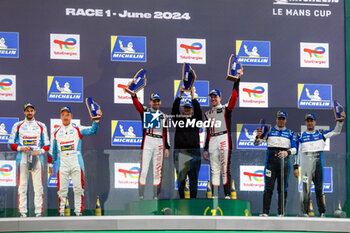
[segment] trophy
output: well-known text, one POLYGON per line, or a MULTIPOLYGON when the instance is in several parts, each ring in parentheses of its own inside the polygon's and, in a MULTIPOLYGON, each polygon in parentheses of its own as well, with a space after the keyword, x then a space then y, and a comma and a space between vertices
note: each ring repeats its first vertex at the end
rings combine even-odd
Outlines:
POLYGON ((130 94, 135 95, 135 94, 146 86, 147 81, 146 77, 146 73, 147 71, 143 69, 140 69, 135 75, 129 86, 124 90, 130 94))
POLYGON ((333 100, 333 108, 336 121, 340 121, 345 119, 344 118, 341 114, 344 112, 344 109, 342 105, 341 106, 339 102, 335 100, 334 102, 333 100))
POLYGON ((197 77, 194 70, 192 68, 189 63, 184 63, 182 67, 182 77, 183 91, 185 91, 190 92, 197 77))
POLYGON ((227 74, 227 78, 225 79, 236 82, 243 74, 243 67, 234 54, 231 54, 230 58, 229 59, 227 74))
POLYGON ((38 156, 33 156, 32 153, 32 149, 33 151, 32 147, 28 153, 27 168, 28 172, 33 172, 36 166, 38 160, 38 156))
POLYGON ((266 141, 268 132, 269 130, 269 125, 268 127, 265 123, 265 119, 260 119, 259 123, 260 127, 261 131, 262 129, 262 134, 258 140, 261 140, 266 141))
POLYGON ((85 99, 85 102, 91 118, 91 121, 98 120, 102 117, 95 112, 100 109, 100 106, 94 101, 93 101, 91 97, 89 97, 85 99))

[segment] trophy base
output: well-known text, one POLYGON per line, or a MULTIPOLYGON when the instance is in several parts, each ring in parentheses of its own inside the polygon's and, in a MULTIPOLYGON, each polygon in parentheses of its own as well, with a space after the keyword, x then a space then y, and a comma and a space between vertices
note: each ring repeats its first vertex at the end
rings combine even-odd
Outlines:
POLYGON ((38 158, 37 158, 33 156, 33 161, 31 162, 27 161, 27 171, 30 172, 34 172, 36 165, 37 167, 38 158))
POLYGON ((137 92, 132 91, 128 88, 125 88, 125 91, 131 95, 134 95, 138 92, 136 91, 137 92))
POLYGON ((91 117, 91 121, 100 120, 101 118, 101 116, 97 116, 95 117, 91 117))
POLYGON ((240 76, 236 76, 228 75, 226 79, 230 81, 237 82, 240 78, 240 76))

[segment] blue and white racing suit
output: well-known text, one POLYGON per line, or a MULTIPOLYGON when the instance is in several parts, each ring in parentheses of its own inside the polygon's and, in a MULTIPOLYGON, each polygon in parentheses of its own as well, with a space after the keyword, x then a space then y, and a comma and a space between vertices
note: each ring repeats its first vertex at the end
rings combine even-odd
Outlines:
POLYGON ((34 150, 40 150, 39 161, 36 165, 32 173, 32 177, 35 196, 34 197, 35 210, 35 214, 41 214, 43 211, 43 201, 44 197, 43 192, 43 167, 44 162, 43 155, 49 148, 50 143, 47 132, 47 128, 44 124, 40 122, 35 120, 29 121, 26 118, 25 120, 15 123, 12 129, 10 137, 8 141, 8 148, 14 151, 18 151, 16 158, 17 169, 18 197, 18 211, 23 214, 27 214, 27 191, 29 174, 27 169, 28 153, 20 151, 21 147, 26 146, 30 146, 34 150))
POLYGON ((51 137, 51 146, 49 152, 49 165, 54 161, 57 169, 57 184, 59 199, 59 212, 63 214, 69 186, 69 177, 71 176, 73 184, 75 213, 78 214, 83 213, 84 207, 84 164, 81 151, 82 141, 83 136, 96 134, 99 128, 99 124, 95 120, 91 127, 82 127, 84 126, 77 127, 70 124, 67 126, 62 125, 55 131, 51 137))
MULTIPOLYGON (((283 215, 284 211, 282 207, 282 175, 284 176, 284 206, 285 206, 287 194, 288 182, 289 175, 290 169, 290 160, 289 156, 283 160, 283 168, 284 172, 282 173, 282 160, 278 156, 279 151, 287 151, 288 155, 292 155, 296 154, 297 150, 297 135, 290 130, 285 127, 280 128, 276 125, 269 130, 267 137, 267 146, 268 148, 266 157, 264 173, 265 177, 265 185, 263 197, 263 213, 269 214, 272 196, 276 179, 277 179, 278 203, 278 213, 283 215)), ((260 140, 256 140, 255 144, 259 144, 260 140)))
POLYGON ((302 133, 299 139, 299 147, 300 149, 293 169, 298 169, 299 165, 301 166, 301 175, 303 191, 301 198, 302 212, 307 215, 309 211, 309 206, 311 190, 311 185, 313 181, 315 187, 316 199, 320 215, 325 213, 325 204, 323 198, 323 153, 326 139, 340 134, 344 122, 337 122, 335 128, 331 130, 322 130, 306 131, 302 133))

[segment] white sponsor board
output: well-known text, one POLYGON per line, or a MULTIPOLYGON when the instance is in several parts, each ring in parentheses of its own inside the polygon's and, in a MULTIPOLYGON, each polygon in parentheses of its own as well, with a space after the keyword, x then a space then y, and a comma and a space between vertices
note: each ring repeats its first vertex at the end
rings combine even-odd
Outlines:
POLYGON ((55 59, 74 60, 80 60, 80 35, 78 34, 50 34, 50 59, 55 59))
MULTIPOLYGON (((124 90, 126 89, 129 82, 133 80, 130 78, 114 78, 114 103, 130 104, 134 103, 132 101, 131 95, 127 92, 124 90)), ((137 93, 137 95, 139 102, 143 104, 144 102, 144 88, 137 93)))
POLYGON ((16 99, 16 75, 0 75, 0 100, 11 101, 15 101, 16 99))
POLYGON ((195 39, 177 38, 177 63, 182 63, 186 62, 192 64, 206 64, 206 40, 204 39, 195 39))
POLYGON ((300 45, 300 67, 321 68, 329 68, 329 44, 327 43, 313 43, 301 42, 300 45))
POLYGON ((114 171, 115 175, 115 188, 128 189, 138 189, 138 182, 140 170, 140 164, 138 163, 115 163, 115 167, 114 171))
POLYGON ((264 166, 240 166, 240 191, 264 191, 264 166))
POLYGON ((8 160, 0 160, 0 186, 16 186, 16 161, 8 160))
POLYGON ((239 106, 242 107, 250 107, 267 108, 268 106, 268 83, 243 82, 240 83, 239 92, 239 106))

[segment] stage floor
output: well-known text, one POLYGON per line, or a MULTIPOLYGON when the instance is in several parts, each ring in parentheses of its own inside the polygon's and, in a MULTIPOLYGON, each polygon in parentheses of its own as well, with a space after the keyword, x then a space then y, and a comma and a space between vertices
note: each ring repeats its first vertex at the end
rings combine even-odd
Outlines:
POLYGON ((37 232, 44 231, 151 231, 184 231, 188 230, 193 231, 273 231, 320 232, 350 232, 350 219, 328 218, 308 217, 310 218, 296 217, 257 217, 253 216, 243 217, 211 216, 99 216, 85 216, 81 217, 67 217, 13 218, 4 218, 0 219, 0 232, 28 232, 33 231, 37 232))

